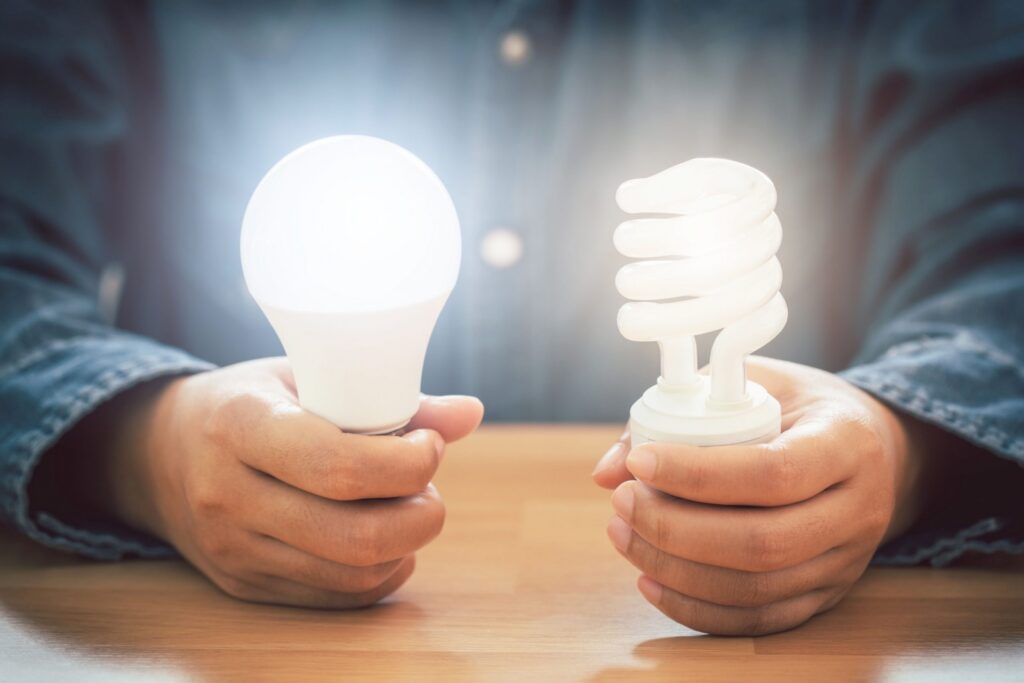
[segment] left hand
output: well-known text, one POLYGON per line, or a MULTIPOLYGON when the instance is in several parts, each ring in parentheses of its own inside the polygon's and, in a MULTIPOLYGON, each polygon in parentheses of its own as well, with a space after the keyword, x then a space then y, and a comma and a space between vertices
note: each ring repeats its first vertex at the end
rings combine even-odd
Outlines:
POLYGON ((628 452, 628 434, 606 454, 593 474, 598 485, 616 489, 611 499, 617 515, 608 525, 608 535, 617 549, 643 573, 637 585, 643 595, 668 616, 689 627, 713 634, 756 635, 787 630, 836 605, 863 572, 881 541, 908 528, 922 507, 922 455, 912 445, 907 426, 893 411, 838 376, 801 365, 751 357, 747 372, 782 403, 783 434, 767 444, 705 448, 666 443, 644 444, 628 452))

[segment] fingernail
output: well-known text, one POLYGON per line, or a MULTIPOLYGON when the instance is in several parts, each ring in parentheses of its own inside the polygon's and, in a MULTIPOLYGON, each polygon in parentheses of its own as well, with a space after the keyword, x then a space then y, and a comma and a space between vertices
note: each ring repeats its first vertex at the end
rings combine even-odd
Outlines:
POLYGON ((618 515, 628 522, 632 519, 635 501, 634 482, 625 482, 616 489, 612 497, 612 504, 618 515))
POLYGON ((620 455, 624 446, 622 442, 617 442, 600 458, 591 475, 595 476, 611 468, 620 455))
POLYGON ((607 527, 607 534, 613 545, 619 552, 626 553, 630 543, 632 535, 632 530, 624 520, 617 516, 612 518, 607 527))
POLYGON ((638 580, 637 586, 642 595, 650 602, 655 605, 660 604, 663 592, 663 587, 652 579, 643 574, 638 580))
POLYGON ((637 478, 643 480, 652 480, 656 469, 657 457, 655 453, 649 449, 641 446, 633 449, 627 457, 626 462, 627 469, 637 478))

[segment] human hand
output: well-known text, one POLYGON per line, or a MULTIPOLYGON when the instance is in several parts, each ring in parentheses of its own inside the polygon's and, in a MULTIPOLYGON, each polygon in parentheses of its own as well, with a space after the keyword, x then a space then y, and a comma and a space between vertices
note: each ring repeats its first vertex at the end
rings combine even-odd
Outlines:
POLYGON ((611 500, 616 513, 606 530, 614 546, 643 573, 637 584, 643 596, 667 615, 688 627, 714 634, 755 635, 787 630, 836 605, 864 571, 880 542, 908 528, 924 504, 923 454, 908 436, 916 432, 887 407, 838 376, 802 365, 751 357, 748 367, 750 377, 764 385, 782 404, 783 434, 767 444, 704 448, 675 444, 643 444, 629 452, 627 433, 604 457, 593 474, 598 485, 616 489, 611 500))
POLYGON ((234 597, 252 601, 329 608, 369 606, 398 588, 414 570, 414 552, 439 535, 445 516, 444 504, 431 483, 447 442, 465 437, 479 425, 484 407, 472 397, 423 397, 420 409, 402 436, 370 436, 347 434, 325 420, 300 409, 288 361, 278 358, 244 363, 172 381, 161 389, 131 435, 120 439, 106 465, 111 512, 124 521, 169 541, 216 585, 234 597))

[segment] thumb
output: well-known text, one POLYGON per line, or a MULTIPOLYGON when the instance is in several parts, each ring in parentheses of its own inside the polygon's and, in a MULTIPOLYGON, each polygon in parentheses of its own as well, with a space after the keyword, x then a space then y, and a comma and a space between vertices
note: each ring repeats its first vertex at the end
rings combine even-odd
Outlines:
POLYGON ((481 401, 476 397, 459 395, 439 396, 422 395, 419 409, 405 429, 407 431, 418 429, 429 429, 437 431, 446 442, 456 441, 472 433, 479 425, 483 417, 484 407, 481 401))

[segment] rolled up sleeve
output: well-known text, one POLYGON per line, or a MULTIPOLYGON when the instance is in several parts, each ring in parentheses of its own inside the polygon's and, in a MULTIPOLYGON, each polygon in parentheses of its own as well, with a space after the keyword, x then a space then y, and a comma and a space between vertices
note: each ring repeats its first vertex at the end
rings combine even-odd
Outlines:
MULTIPOLYGON (((14 1, 0 7, 0 67, 4 76, 0 99, 0 297, 0 519, 44 545, 110 560, 128 554, 151 556, 170 553, 168 546, 121 526, 58 516, 44 500, 29 500, 30 482, 52 446, 84 417, 117 394, 158 377, 202 371, 211 366, 179 350, 116 328, 99 310, 100 272, 113 259, 106 218, 114 210, 110 198, 117 195, 107 172, 130 123, 123 69, 128 57, 121 51, 115 24, 105 7, 88 3, 35 3, 14 1)), ((93 444, 75 443, 74 456, 87 457, 93 444)))
POLYGON ((1024 12, 1019 3, 942 3, 922 7, 895 3, 870 21, 858 83, 854 170, 850 174, 858 228, 871 232, 865 256, 859 325, 866 333, 858 355, 841 375, 899 411, 948 432, 951 440, 987 462, 952 485, 939 514, 922 520, 912 531, 881 548, 877 562, 947 564, 967 551, 1024 553, 1024 360, 1024 138, 1019 129, 1024 116, 1024 12), (961 506, 958 488, 982 487, 975 505, 961 506))

